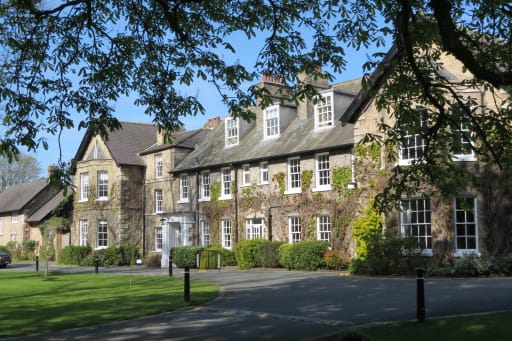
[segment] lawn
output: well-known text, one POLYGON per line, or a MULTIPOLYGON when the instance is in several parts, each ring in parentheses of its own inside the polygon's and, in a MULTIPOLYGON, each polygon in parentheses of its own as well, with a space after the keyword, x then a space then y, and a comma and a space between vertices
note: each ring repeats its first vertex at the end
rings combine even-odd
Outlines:
POLYGON ((318 341, 406 341, 412 340, 417 341, 451 341, 455 340, 474 341, 480 341, 484 340, 495 341, 507 341, 512 339, 512 312, 506 312, 504 313, 499 313, 465 316, 446 318, 429 319, 420 323, 416 322, 404 322, 392 323, 379 326, 355 330, 355 331, 318 339, 318 341))
MULTIPOLYGON (((0 273, 0 337, 25 335, 100 324, 106 322, 130 319, 137 317, 171 311, 187 306, 184 302, 183 279, 165 276, 120 275, 96 274, 51 274, 45 281, 43 273, 23 272, 0 273)), ((214 299, 218 294, 219 289, 217 285, 196 281, 191 281, 190 305, 197 305, 214 299)))

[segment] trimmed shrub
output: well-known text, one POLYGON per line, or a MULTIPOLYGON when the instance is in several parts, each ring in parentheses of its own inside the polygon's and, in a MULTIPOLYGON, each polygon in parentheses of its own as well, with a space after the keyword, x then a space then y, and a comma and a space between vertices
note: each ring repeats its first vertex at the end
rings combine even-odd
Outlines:
POLYGON ((161 257, 162 257, 160 253, 156 253, 154 254, 148 255, 145 257, 144 264, 148 267, 160 268, 161 266, 161 257))
POLYGON ((6 253, 10 254, 10 249, 6 246, 1 246, 0 244, 0 252, 6 253))
POLYGON ((34 260, 35 258, 36 241, 34 240, 23 240, 22 243, 22 259, 25 260, 34 260))
POLYGON ((240 268, 245 270, 258 267, 261 267, 260 259, 259 254, 261 245, 269 242, 268 240, 256 239, 254 240, 245 240, 241 241, 237 244, 235 254, 238 265, 240 268))
POLYGON ((204 247, 206 248, 204 249, 211 250, 215 250, 220 252, 221 256, 221 266, 236 266, 237 264, 235 254, 233 251, 224 248, 219 244, 212 244, 204 247))
POLYGON ((279 261, 279 249, 283 242, 275 241, 269 241, 266 243, 264 243, 259 246, 259 262, 263 268, 278 268, 282 267, 279 261))
POLYGON ((83 266, 83 262, 86 257, 91 256, 92 250, 90 246, 74 246, 70 245, 65 247, 60 251, 59 256, 57 260, 59 264, 72 265, 79 265, 83 266))
POLYGON ((324 267, 325 263, 323 257, 324 253, 329 249, 329 243, 324 241, 307 241, 299 243, 290 243, 281 245, 279 251, 279 259, 281 264, 285 267, 291 270, 306 270, 310 271, 317 270, 324 267))
POLYGON ((173 262, 178 267, 183 267, 188 264, 190 267, 197 267, 196 263, 197 261, 196 257, 198 252, 204 248, 200 246, 182 246, 180 247, 176 247, 172 248, 172 252, 173 262))

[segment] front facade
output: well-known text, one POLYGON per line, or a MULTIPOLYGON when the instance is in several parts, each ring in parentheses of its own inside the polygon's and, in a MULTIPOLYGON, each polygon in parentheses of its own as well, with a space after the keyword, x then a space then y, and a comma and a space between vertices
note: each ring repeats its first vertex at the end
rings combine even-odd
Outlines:
MULTIPOLYGON (((273 96, 273 103, 265 108, 253 107, 256 117, 251 123, 232 116, 210 120, 203 129, 176 132, 171 141, 165 141, 155 126, 123 123, 123 129, 111 136, 108 142, 92 135, 85 138, 78 153, 75 177, 78 192, 75 202, 73 244, 90 245, 96 249, 127 243, 140 245, 144 254, 157 253, 162 254, 162 266, 168 266, 169 249, 178 246, 218 244, 232 251, 240 240, 263 239, 291 242, 322 239, 347 256, 354 257, 354 241, 350 226, 368 204, 390 172, 399 167, 408 167, 421 155, 424 142, 414 131, 403 127, 401 145, 397 146, 398 160, 391 161, 381 145, 376 155, 370 155, 359 143, 367 133, 378 135, 380 122, 394 124, 387 113, 378 110, 369 90, 360 90, 360 80, 330 85, 324 80, 302 79, 314 85, 321 96, 315 100, 304 100, 297 104, 286 100, 286 89, 277 78, 265 77, 258 87, 265 87, 273 96)), ((418 238, 427 256, 450 257, 472 254, 511 252, 504 241, 500 244, 499 237, 508 233, 500 225, 509 226, 512 218, 507 192, 499 184, 503 177, 494 175, 487 168, 480 174, 482 186, 463 188, 462 194, 447 201, 433 195, 427 198, 420 194, 401 198, 401 210, 390 211, 383 215, 385 232, 418 238), (501 194, 500 201, 492 198, 501 194)), ((453 162, 482 171, 466 140, 461 138, 453 155, 453 162)), ((475 99, 479 106, 494 105, 489 92, 480 87, 456 88, 475 99)), ((452 74, 461 77, 460 65, 446 56, 445 64, 452 74)), ((471 127, 462 121, 459 131, 467 131, 471 127)), ((422 116, 420 107, 417 124, 421 125, 422 116)))

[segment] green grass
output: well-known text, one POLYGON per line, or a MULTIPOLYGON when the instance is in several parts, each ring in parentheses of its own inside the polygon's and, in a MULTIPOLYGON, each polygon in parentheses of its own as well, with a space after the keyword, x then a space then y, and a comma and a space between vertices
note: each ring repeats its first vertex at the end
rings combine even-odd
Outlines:
POLYGON ((319 339, 323 341, 354 341, 358 340, 363 341, 407 341, 411 340, 418 341, 451 341, 455 340, 474 341, 480 341, 484 340, 495 341, 507 341, 512 339, 512 313, 499 313, 454 317, 448 318, 428 319, 422 322, 404 322, 392 323, 380 326, 360 329, 347 333, 319 339), (357 336, 365 336, 368 338, 356 337, 357 336))
MULTIPOLYGON (((165 276, 118 275, 96 274, 50 274, 46 281, 43 273, 11 272, 0 274, 0 337, 25 335, 93 325, 171 311, 187 306, 184 302, 183 279, 165 276)), ((214 299, 218 294, 219 289, 216 285, 191 280, 190 305, 197 305, 214 299)))

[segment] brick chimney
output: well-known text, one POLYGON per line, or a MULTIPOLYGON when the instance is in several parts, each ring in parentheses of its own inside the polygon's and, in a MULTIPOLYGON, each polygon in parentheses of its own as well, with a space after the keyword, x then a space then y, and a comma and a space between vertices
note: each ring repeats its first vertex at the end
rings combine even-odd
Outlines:
POLYGON ((216 128, 220 123, 221 121, 219 116, 208 119, 208 121, 204 124, 203 128, 206 129, 212 130, 216 128))

